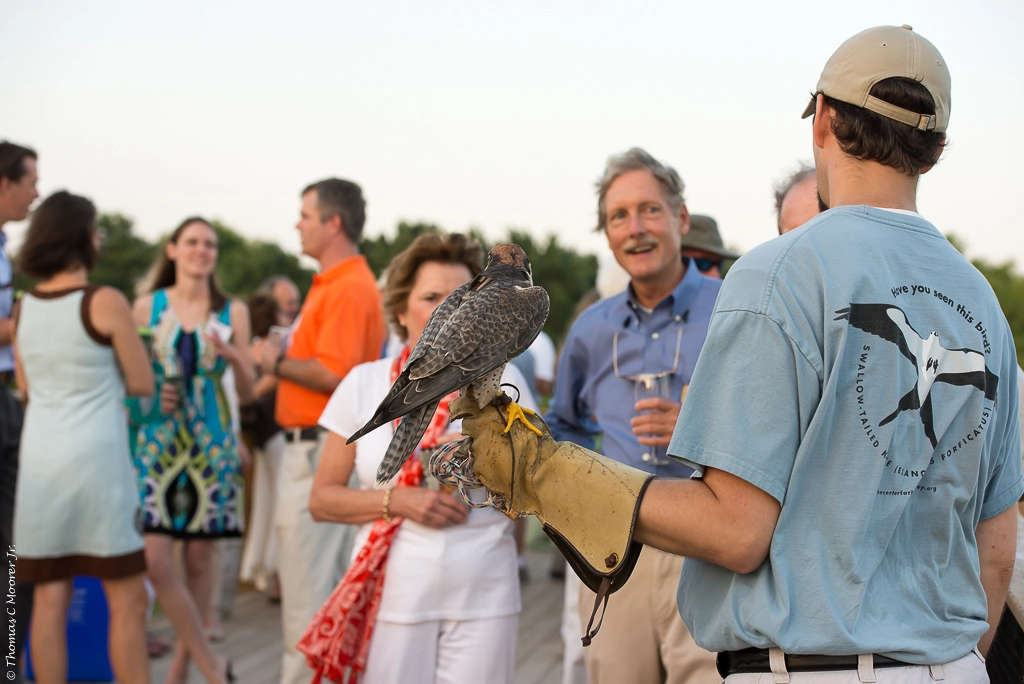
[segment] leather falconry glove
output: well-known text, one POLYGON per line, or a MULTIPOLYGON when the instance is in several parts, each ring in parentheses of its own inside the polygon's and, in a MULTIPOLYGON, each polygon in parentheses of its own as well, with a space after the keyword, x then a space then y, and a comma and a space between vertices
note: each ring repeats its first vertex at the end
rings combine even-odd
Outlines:
MULTIPOLYGON (((591 629, 599 607, 607 604, 607 597, 626 582, 637 560, 643 545, 632 540, 639 505, 648 483, 655 476, 622 464, 572 443, 554 441, 547 425, 539 416, 518 414, 512 421, 504 406, 500 408, 501 396, 481 410, 474 399, 461 397, 450 404, 452 419, 463 418, 462 432, 469 437, 469 463, 477 480, 489 490, 499 509, 513 520, 524 515, 535 515, 542 521, 544 530, 561 551, 584 584, 598 595, 583 642, 587 646, 601 625, 591 629), (534 429, 524 424, 527 419, 534 429)), ((452 457, 456 461, 467 455, 465 442, 452 457)))

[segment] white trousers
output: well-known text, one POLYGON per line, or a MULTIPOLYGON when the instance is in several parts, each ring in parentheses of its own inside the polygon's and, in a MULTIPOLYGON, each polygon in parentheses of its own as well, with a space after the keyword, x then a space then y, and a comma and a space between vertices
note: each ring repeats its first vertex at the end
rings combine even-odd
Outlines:
POLYGON ((403 624, 378 621, 374 629, 366 668, 359 684, 477 684, 484 681, 490 684, 511 684, 513 680, 519 615, 498 618, 461 621, 434 621, 411 624, 403 624))
POLYGON ((312 481, 322 446, 321 442, 306 441, 286 443, 281 471, 282 486, 279 490, 276 524, 278 552, 278 572, 282 597, 282 625, 284 642, 282 655, 281 684, 309 684, 314 673, 306 664, 306 658, 295 647, 316 612, 329 596, 347 568, 349 559, 346 551, 350 543, 352 526, 329 523, 316 523, 311 519, 308 504, 312 481))
POLYGON ((773 672, 761 673, 734 674, 726 678, 725 684, 786 684, 790 683, 855 684, 867 683, 890 684, 936 684, 940 682, 947 684, 988 684, 990 680, 986 671, 984 658, 976 650, 957 660, 939 665, 878 668, 872 667, 870 656, 861 656, 860 670, 849 670, 822 672, 787 672, 782 651, 778 649, 772 649, 773 672))
POLYGON ((275 516, 281 477, 281 469, 286 445, 283 433, 278 432, 262 448, 255 450, 251 507, 240 571, 240 580, 249 581, 267 578, 277 571, 277 559, 278 553, 275 529, 275 516))
POLYGON ((226 620, 232 616, 239 577, 239 568, 243 541, 239 538, 215 539, 211 556, 211 565, 213 569, 213 589, 211 595, 211 614, 216 616, 219 620, 226 620))
POLYGON ((565 562, 565 588, 561 628, 560 632, 563 640, 563 654, 562 684, 588 684, 584 656, 584 648, 582 644, 583 629, 580 621, 579 608, 579 599, 582 582, 572 569, 565 562))

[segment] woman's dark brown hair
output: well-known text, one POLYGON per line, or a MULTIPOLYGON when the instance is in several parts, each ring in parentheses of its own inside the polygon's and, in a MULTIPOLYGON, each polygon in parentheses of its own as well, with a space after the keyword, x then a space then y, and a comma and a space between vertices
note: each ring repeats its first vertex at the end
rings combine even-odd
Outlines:
POLYGON ((419 267, 428 262, 465 265, 474 277, 483 271, 484 251, 480 243, 462 234, 456 233, 446 235, 438 232, 428 232, 418 236, 411 245, 393 259, 386 270, 386 283, 384 293, 384 307, 387 320, 403 341, 408 341, 408 330, 398 321, 398 315, 406 311, 409 297, 414 285, 419 267))
POLYGON ((279 310, 278 302, 273 296, 257 292, 248 297, 247 303, 250 313, 253 337, 267 338, 271 326, 277 325, 279 310))
MULTIPOLYGON (((931 131, 923 131, 868 110, 825 96, 825 101, 835 112, 831 125, 840 148, 847 154, 861 160, 877 162, 911 176, 917 175, 936 163, 943 150, 945 138, 944 134, 931 131)), ((875 97, 913 112, 924 114, 935 114, 934 100, 924 85, 906 78, 887 78, 875 84, 869 92, 875 97)))
MULTIPOLYGON (((206 226, 216 233, 211 223, 199 216, 194 216, 185 219, 172 233, 161 248, 156 261, 141 281, 136 289, 139 295, 152 293, 160 289, 172 286, 176 283, 176 265, 167 255, 166 245, 169 243, 176 244, 184 230, 191 225, 198 223, 206 226)), ((231 298, 220 286, 215 273, 211 273, 209 277, 209 283, 212 313, 221 311, 231 298)))
POLYGON ((48 279, 60 273, 83 266, 89 272, 95 267, 98 257, 95 241, 97 210, 90 200, 62 190, 54 193, 42 202, 33 214, 17 259, 17 267, 26 276, 38 279, 48 279))

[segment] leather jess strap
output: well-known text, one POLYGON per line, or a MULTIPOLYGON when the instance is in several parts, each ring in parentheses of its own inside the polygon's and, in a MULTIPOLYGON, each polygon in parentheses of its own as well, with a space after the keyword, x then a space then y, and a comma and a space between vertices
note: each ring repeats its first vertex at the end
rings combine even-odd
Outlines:
MULTIPOLYGON (((719 674, 724 678, 732 674, 753 673, 772 673, 768 649, 747 648, 742 650, 719 652, 716 659, 716 663, 719 674)), ((818 672, 848 670, 858 670, 859 655, 844 655, 840 656, 809 654, 785 654, 785 662, 788 672, 818 672)), ((875 654, 873 658, 874 668, 908 667, 912 664, 875 654)))

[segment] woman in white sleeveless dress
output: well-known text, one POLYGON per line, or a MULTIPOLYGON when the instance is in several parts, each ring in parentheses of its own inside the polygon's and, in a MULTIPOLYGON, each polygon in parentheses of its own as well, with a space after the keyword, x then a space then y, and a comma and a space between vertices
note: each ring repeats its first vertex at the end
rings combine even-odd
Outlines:
POLYGON ((110 612, 109 648, 112 666, 119 683, 150 682, 145 637, 145 616, 148 600, 143 581, 145 566, 139 516, 140 502, 128 448, 125 396, 151 396, 155 385, 145 350, 135 328, 126 298, 116 289, 88 285, 86 276, 99 257, 95 208, 89 200, 60 191, 46 199, 34 214, 17 261, 22 273, 42 281, 21 299, 16 315, 16 370, 19 386, 27 391, 28 401, 21 443, 14 530, 18 577, 35 584, 30 642, 37 681, 43 684, 67 681, 66 617, 74 576, 91 575, 102 580, 110 612))
MULTIPOLYGON (((381 427, 349 445, 346 438, 367 422, 394 382, 435 308, 458 287, 474 278, 483 269, 483 247, 463 235, 424 233, 390 263, 383 304, 390 324, 407 343, 399 355, 356 366, 335 390, 319 421, 329 432, 310 495, 310 511, 314 520, 361 525, 353 549, 353 561, 341 585, 322 607, 298 645, 327 676, 350 667, 360 684, 433 684, 437 682, 509 684, 513 681, 517 634, 521 601, 512 521, 494 509, 469 509, 450 489, 425 476, 420 461, 438 445, 461 437, 458 424, 448 424, 447 398, 440 403, 421 443, 385 492, 373 487, 376 472, 392 437, 394 426, 381 427), (361 488, 348 487, 353 470, 357 473, 361 488)), ((519 403, 532 410, 538 408, 521 373, 509 363, 502 379, 520 389, 519 403)))

